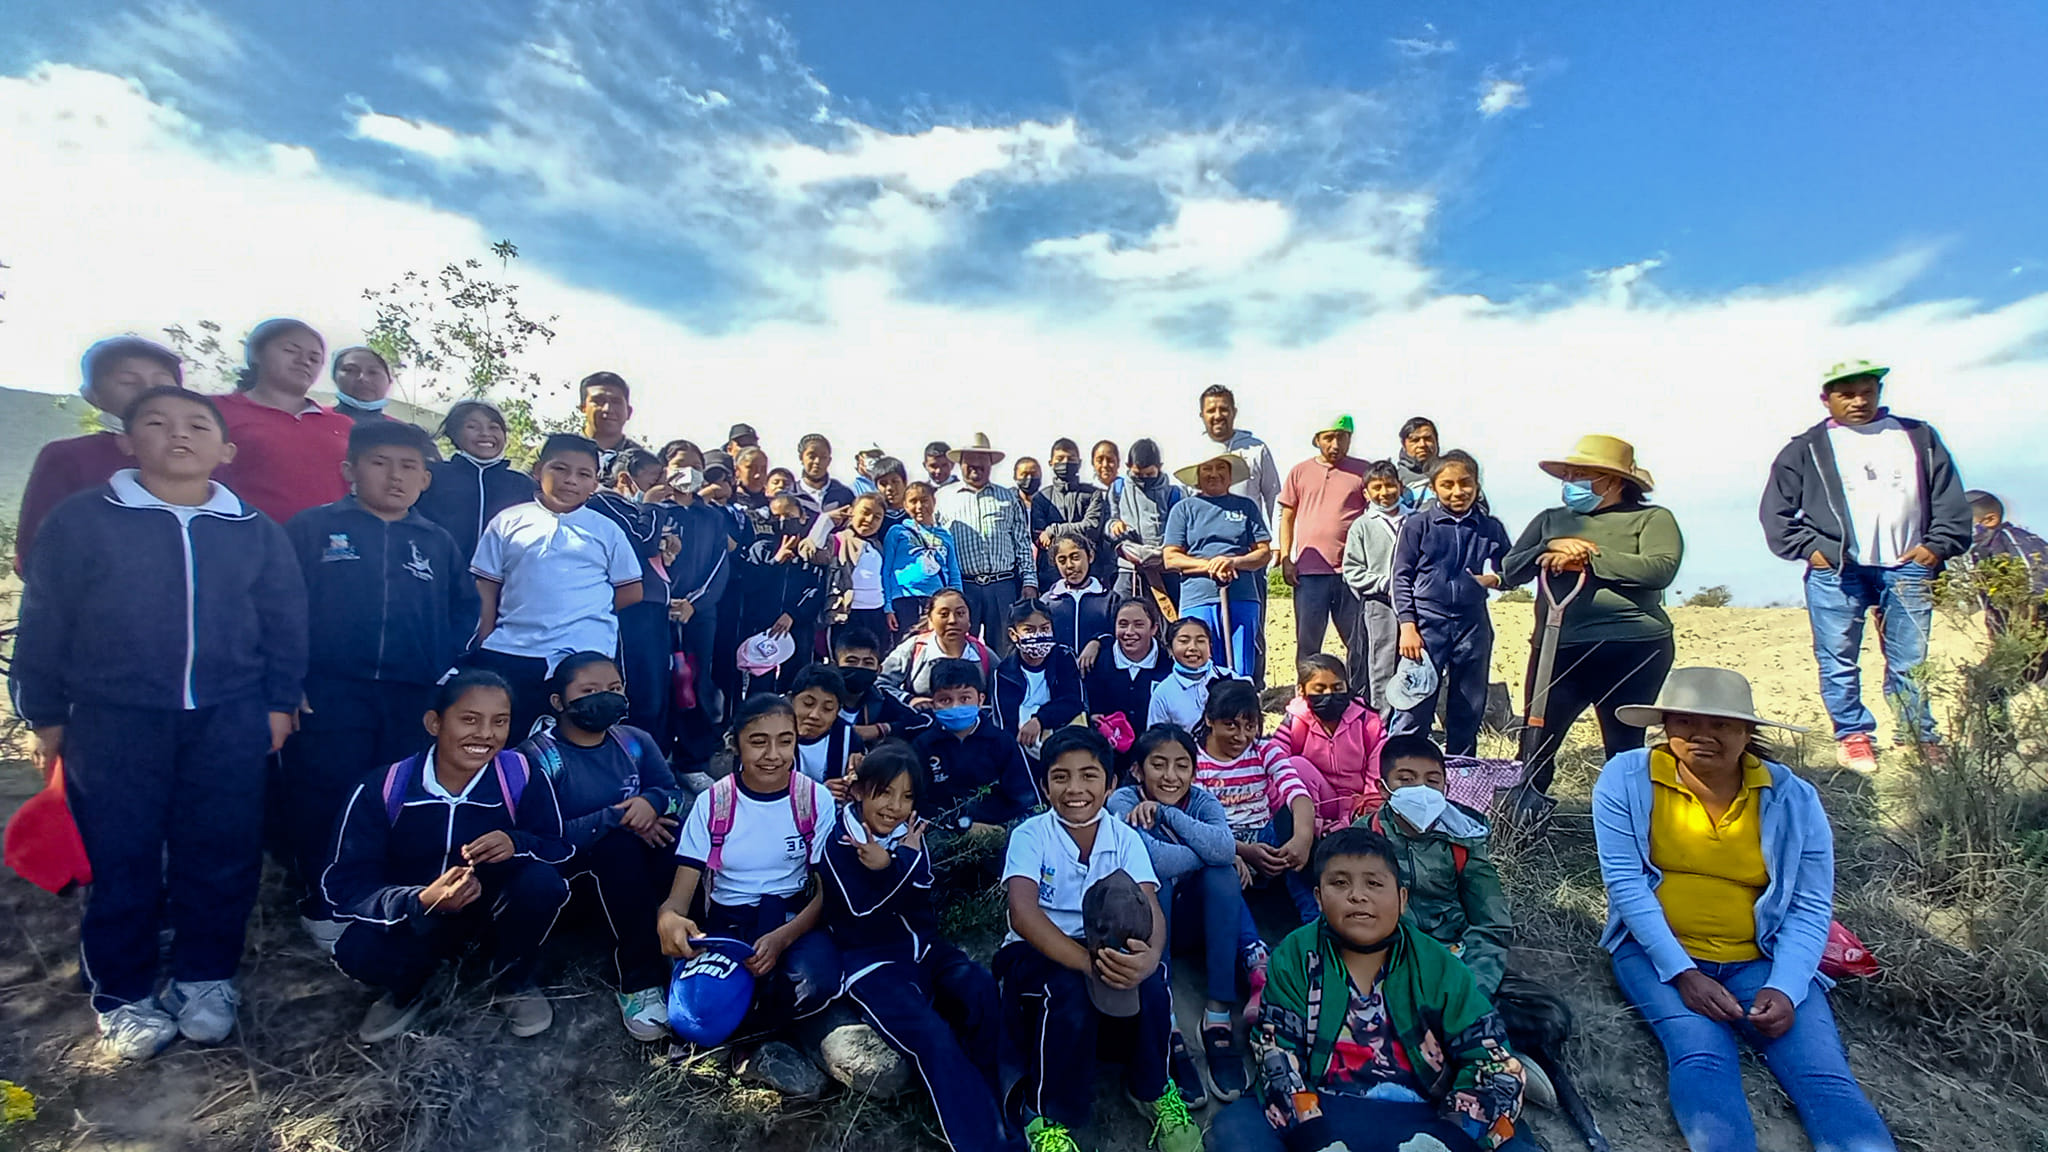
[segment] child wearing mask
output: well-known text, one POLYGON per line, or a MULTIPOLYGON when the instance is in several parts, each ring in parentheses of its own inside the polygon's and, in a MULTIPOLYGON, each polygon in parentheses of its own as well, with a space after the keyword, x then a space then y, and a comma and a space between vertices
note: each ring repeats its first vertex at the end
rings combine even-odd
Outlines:
POLYGON ((1316 802, 1316 821, 1319 834, 1349 823, 1357 816, 1375 810, 1385 797, 1380 778, 1381 746, 1386 738, 1379 717, 1351 694, 1344 662, 1329 654, 1315 653, 1298 661, 1298 690, 1271 739, 1283 754, 1303 761, 1297 767, 1316 802))
POLYGON ((764 632, 774 635, 789 634, 795 639, 798 655, 783 664, 774 681, 782 689, 809 658, 808 646, 827 598, 828 569, 802 559, 802 546, 812 521, 793 495, 773 496, 767 507, 774 533, 756 537, 748 548, 747 583, 744 590, 738 633, 741 640, 764 632))
POLYGON ((828 842, 824 859, 825 921, 846 969, 844 993, 880 1035, 911 1060, 928 1092, 946 1142, 957 1152, 1010 1152, 1021 1144, 1004 1123, 999 1105, 997 988, 993 975, 942 936, 932 892, 933 870, 924 835, 929 825, 915 815, 921 778, 918 756, 903 741, 889 740, 872 751, 852 774, 838 834, 828 842))
POLYGON ((669 494, 664 467, 656 455, 638 447, 622 447, 613 455, 610 487, 595 491, 588 505, 616 523, 631 543, 641 571, 642 599, 616 612, 619 634, 619 659, 628 687, 629 721, 636 728, 665 738, 669 731, 674 639, 670 615, 670 565, 680 553, 681 543, 662 504, 669 494))
POLYGON ((984 708, 983 682, 977 665, 965 660, 947 659, 935 662, 929 673, 934 726, 917 735, 912 744, 926 766, 926 786, 920 811, 942 831, 950 833, 978 825, 990 829, 1010 822, 1039 806, 1040 799, 1021 748, 1013 736, 998 726, 984 708))
POLYGON ((1070 530, 1055 534, 1050 555, 1056 577, 1041 594, 1053 621, 1055 639, 1075 655, 1078 667, 1084 675, 1096 664, 1110 631, 1112 593, 1094 574, 1096 547, 1085 535, 1070 530))
POLYGON ((1048 456, 1050 478, 1029 502, 1031 528, 1038 553, 1038 587, 1047 589, 1059 581, 1060 573, 1056 568, 1054 553, 1057 538, 1072 532, 1087 541, 1091 554, 1101 539, 1108 516, 1104 491, 1082 479, 1083 463, 1076 442, 1063 437, 1054 442, 1048 456))
POLYGON ((618 525, 587 504, 599 485, 599 451, 595 442, 578 435, 554 434, 545 441, 536 466, 540 489, 537 500, 502 511, 486 528, 471 563, 482 602, 477 646, 466 663, 496 672, 514 687, 513 731, 522 739, 547 709, 547 681, 562 658, 579 651, 615 651, 619 640, 618 610, 640 602, 642 569, 632 543, 618 525))
POLYGON ((1247 681, 1233 680, 1218 684, 1207 699, 1194 782, 1215 795, 1225 809, 1239 855, 1258 878, 1282 877, 1303 923, 1315 917, 1312 888, 1303 875, 1315 842, 1314 804, 1298 770, 1301 761, 1285 755, 1275 741, 1259 739, 1263 721, 1256 690, 1247 681))
POLYGON ((1163 561, 1166 519, 1183 494, 1163 471, 1163 460, 1157 444, 1148 438, 1132 442, 1127 469, 1110 484, 1105 541, 1117 562, 1117 592, 1128 597, 1156 594, 1170 604, 1178 603, 1180 581, 1178 574, 1166 571, 1163 561))
POLYGON ((486 527, 501 511, 534 500, 538 486, 533 476, 516 469, 505 455, 509 437, 504 416, 493 404, 478 400, 465 400, 452 405, 439 433, 453 445, 453 455, 431 466, 432 482, 417 503, 420 514, 448 531, 463 558, 472 557, 486 527))
POLYGON ((1147 712, 1147 727, 1169 722, 1192 732, 1200 727, 1212 684, 1233 679, 1230 673, 1217 667, 1211 658, 1212 634, 1207 623, 1199 618, 1181 617, 1167 629, 1167 648, 1173 660, 1169 672, 1158 680, 1153 688, 1147 712))
POLYGON ((1348 529, 1341 567, 1344 580, 1358 598, 1359 612, 1355 636, 1346 638, 1350 681, 1368 683, 1370 704, 1377 709, 1383 723, 1392 716, 1384 691, 1399 665, 1399 622, 1392 603, 1393 555, 1404 517, 1403 490, 1398 470, 1391 462, 1379 461, 1368 469, 1365 480, 1366 509, 1348 529))
POLYGON ((930 713, 912 709, 879 684, 882 650, 878 636, 864 629, 846 627, 833 637, 834 664, 846 688, 847 698, 843 700, 841 713, 864 744, 875 745, 892 736, 906 739, 932 724, 930 713))
POLYGON ((1013 649, 997 667, 990 704, 999 726, 1015 735, 1016 742, 1033 758, 1046 734, 1079 718, 1085 711, 1081 678, 1071 652, 1055 641, 1051 614, 1041 600, 1018 600, 1008 611, 1006 623, 1013 649))
MULTIPOLYGON (((1478 731, 1485 706, 1494 634, 1487 608, 1488 593, 1501 585, 1501 564, 1511 544, 1503 524, 1480 508, 1480 476, 1468 457, 1446 454, 1438 459, 1431 477, 1435 500, 1404 521, 1394 558, 1393 599, 1400 626, 1399 650, 1402 659, 1431 662, 1439 675, 1439 692, 1447 692, 1446 750, 1449 755, 1476 756, 1478 731)), ((1396 714, 1391 726, 1392 734, 1426 734, 1435 720, 1437 692, 1432 697, 1396 714)))
POLYGON ((564 839, 574 854, 559 870, 571 884, 587 876, 613 937, 617 999, 626 1031, 636 1040, 653 1041, 667 1033, 666 964, 654 933, 655 912, 673 877, 674 863, 670 850, 684 803, 671 771, 652 735, 625 722, 628 712, 627 686, 614 659, 598 652, 581 652, 562 660, 550 681, 553 722, 519 747, 529 764, 552 783, 563 818, 564 839))

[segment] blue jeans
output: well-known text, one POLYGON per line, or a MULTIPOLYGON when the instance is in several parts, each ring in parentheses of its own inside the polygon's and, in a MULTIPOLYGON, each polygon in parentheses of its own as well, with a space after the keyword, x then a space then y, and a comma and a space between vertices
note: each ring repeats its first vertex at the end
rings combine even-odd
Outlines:
POLYGON ((1205 983, 1207 998, 1229 1005, 1240 1001, 1236 978, 1245 947, 1261 941, 1258 929, 1246 902, 1234 863, 1200 868, 1196 872, 1162 883, 1157 897, 1168 918, 1169 940, 1178 946, 1199 935, 1206 968, 1205 983))
MULTIPOLYGON (((1227 668, 1240 678, 1255 679, 1254 672, 1261 644, 1264 604, 1256 600, 1233 599, 1230 603, 1231 635, 1227 641, 1227 668)), ((1185 607, 1181 614, 1203 620, 1208 625, 1213 643, 1222 640, 1222 628, 1219 602, 1185 607)), ((1218 651, 1219 663, 1226 654, 1218 651)), ((1247 574, 1239 579, 1250 579, 1254 574, 1247 574)))
MULTIPOLYGON (((1678 1126, 1692 1152, 1755 1152, 1758 1140, 1743 1089, 1737 1047, 1738 1035, 1758 1051, 1798 1112, 1815 1152, 1895 1152, 1894 1140, 1850 1071, 1825 991, 1816 980, 1797 1009, 1791 1029, 1773 1041, 1744 1024, 1730 1026, 1691 1012, 1675 987, 1660 980, 1643 947, 1629 939, 1613 955, 1614 972, 1623 994, 1651 1026, 1666 1054, 1669 1099, 1678 1126)), ((1769 960, 1735 963, 1699 962, 1700 971, 1720 982, 1745 1008, 1751 1004, 1770 976, 1769 960)))
POLYGON ((1837 738, 1874 732, 1877 723, 1862 699, 1859 659, 1866 614, 1875 608, 1881 615, 1881 646, 1885 669, 1883 688, 1885 698, 1900 709, 1905 726, 1925 743, 1939 738, 1924 692, 1910 675, 1926 661, 1933 615, 1932 568, 1910 563, 1883 569, 1850 563, 1839 569, 1808 568, 1805 580, 1807 605, 1820 677, 1820 690, 1837 738))

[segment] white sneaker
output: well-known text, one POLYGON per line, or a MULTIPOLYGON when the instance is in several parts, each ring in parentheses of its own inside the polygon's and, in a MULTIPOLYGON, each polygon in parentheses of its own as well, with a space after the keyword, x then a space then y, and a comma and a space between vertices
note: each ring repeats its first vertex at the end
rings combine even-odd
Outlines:
POLYGON ((98 1015, 101 1051, 116 1060, 130 1062, 152 1058, 175 1040, 180 1032, 177 1021, 152 998, 120 1006, 98 1015))
POLYGON ((371 1005, 359 1027, 358 1036, 365 1043, 379 1043, 392 1039, 410 1029, 422 1011, 425 1001, 424 997, 416 997, 410 1004, 403 1007, 398 1006, 387 993, 371 1005))
POLYGON ((178 1031, 187 1039, 199 1044, 216 1044, 225 1040, 234 1029, 240 996, 231 979, 193 982, 172 982, 162 998, 163 1009, 176 1017, 178 1031))
POLYGON ((1529 1103, 1554 1111, 1559 1107, 1556 1090, 1548 1074, 1532 1057, 1516 1054, 1525 1076, 1525 1100, 1529 1103))
POLYGON ((324 918, 317 919, 301 916, 299 922, 302 930, 315 945, 325 954, 331 957, 334 953, 337 944, 347 927, 346 923, 324 918))
POLYGON ((621 994, 617 997, 626 1031, 637 1041, 652 1041, 660 1039, 668 1033, 668 1015, 665 989, 650 988, 628 994, 621 994))
POLYGON ((500 1006, 508 1019, 511 1033, 516 1037, 527 1038, 537 1035, 547 1030, 553 1022, 553 1014, 551 1006, 544 994, 530 990, 505 997, 500 1001, 500 1006))

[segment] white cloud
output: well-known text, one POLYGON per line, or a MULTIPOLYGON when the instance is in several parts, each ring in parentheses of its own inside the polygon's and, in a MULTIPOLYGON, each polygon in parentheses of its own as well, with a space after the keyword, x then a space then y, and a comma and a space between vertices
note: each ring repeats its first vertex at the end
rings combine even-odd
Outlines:
POLYGON ((1491 77, 1482 83, 1476 109, 1483 117, 1494 118, 1511 110, 1529 106, 1526 86, 1520 81, 1496 77, 1491 77))
POLYGON ((1408 37, 1393 38, 1388 41, 1400 54, 1411 59, 1423 59, 1456 52, 1456 44, 1450 37, 1439 35, 1435 24, 1425 23, 1420 34, 1408 37))
POLYGON ((374 141, 445 164, 468 164, 467 155, 471 150, 466 141, 456 133, 444 126, 430 122, 388 115, 365 110, 357 114, 352 131, 356 138, 374 141))
POLYGON ((171 93, 187 99, 204 99, 207 90, 195 80, 221 75, 247 65, 251 52, 241 38, 214 14, 185 0, 160 0, 141 9, 121 12, 91 26, 81 55, 84 61, 138 78, 160 93, 171 93))

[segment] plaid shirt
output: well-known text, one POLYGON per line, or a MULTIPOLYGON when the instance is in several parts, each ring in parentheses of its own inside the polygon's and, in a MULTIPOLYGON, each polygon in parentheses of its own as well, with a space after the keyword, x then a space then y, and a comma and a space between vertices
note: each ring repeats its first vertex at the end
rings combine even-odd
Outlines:
POLYGON ((936 519, 954 538, 962 576, 967 579, 1017 576, 1023 583, 1035 585, 1036 572, 1027 514, 1013 489, 990 483, 976 492, 959 483, 942 488, 936 499, 936 519))

